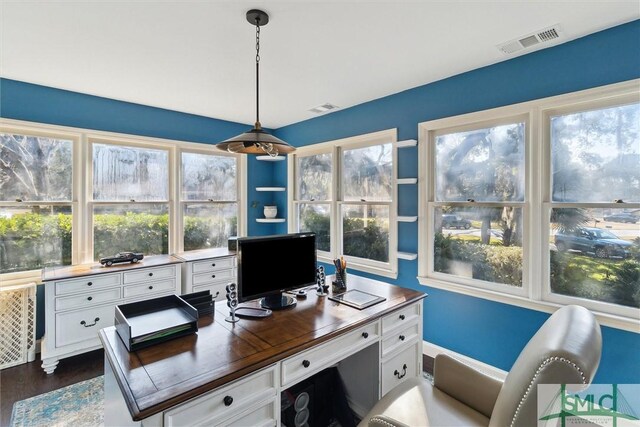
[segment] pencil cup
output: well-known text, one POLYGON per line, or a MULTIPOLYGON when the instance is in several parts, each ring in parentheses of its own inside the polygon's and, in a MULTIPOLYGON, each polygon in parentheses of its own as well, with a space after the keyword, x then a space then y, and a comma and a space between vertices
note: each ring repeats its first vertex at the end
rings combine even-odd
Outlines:
POLYGON ((346 291, 347 289, 347 274, 346 270, 343 270, 339 272, 336 272, 336 280, 332 281, 332 292, 335 294, 341 293, 346 291))

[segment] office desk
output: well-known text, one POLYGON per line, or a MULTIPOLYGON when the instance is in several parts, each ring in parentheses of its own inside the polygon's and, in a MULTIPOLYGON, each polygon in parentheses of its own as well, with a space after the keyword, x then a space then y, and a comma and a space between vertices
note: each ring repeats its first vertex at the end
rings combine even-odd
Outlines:
POLYGON ((327 367, 337 364, 345 383, 350 404, 357 413, 364 413, 384 394, 399 382, 422 373, 422 305, 423 293, 352 275, 349 279, 349 288, 361 290, 385 297, 386 301, 360 311, 334 302, 311 291, 306 299, 299 299, 295 308, 272 312, 272 316, 262 319, 243 319, 234 324, 224 321, 229 311, 224 303, 217 303, 215 319, 210 316, 199 319, 199 333, 133 352, 128 352, 113 327, 102 329, 99 335, 105 350, 105 425, 119 425, 167 426, 205 423, 209 425, 280 425, 280 392, 327 367))

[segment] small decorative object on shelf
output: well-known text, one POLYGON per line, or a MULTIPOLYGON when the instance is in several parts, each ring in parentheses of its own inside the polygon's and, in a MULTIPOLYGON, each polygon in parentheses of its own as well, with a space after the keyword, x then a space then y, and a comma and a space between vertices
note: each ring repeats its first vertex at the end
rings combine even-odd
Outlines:
POLYGON ((121 252, 111 257, 105 257, 100 259, 100 263, 104 266, 110 266, 116 263, 122 263, 126 262, 137 263, 145 257, 142 253, 130 252, 121 252))
POLYGON ((273 205, 265 205, 264 208, 264 214, 265 218, 270 219, 272 219, 276 217, 277 213, 277 206, 273 205))

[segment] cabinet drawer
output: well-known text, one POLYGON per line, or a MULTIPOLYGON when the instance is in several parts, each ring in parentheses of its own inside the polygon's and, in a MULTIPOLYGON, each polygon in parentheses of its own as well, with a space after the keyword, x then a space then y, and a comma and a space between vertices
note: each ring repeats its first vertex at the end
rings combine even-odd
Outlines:
POLYGON ((105 275, 89 276, 79 279, 55 282, 55 295, 65 295, 75 293, 88 291, 110 287, 118 286, 121 282, 121 274, 103 274, 105 275))
POLYGON ((222 283, 212 284, 207 285, 199 286, 193 288, 193 292, 198 292, 205 291, 209 290, 212 296, 214 302, 222 301, 226 299, 226 286, 227 282, 222 283))
POLYGON ((267 427, 276 426, 276 399, 272 399, 259 405, 255 408, 252 408, 243 412, 243 413, 238 416, 219 424, 220 427, 244 427, 248 426, 257 427, 267 427))
POLYGON ((386 361, 382 362, 381 375, 381 396, 383 396, 389 391, 399 384, 408 379, 420 375, 418 371, 418 348, 419 342, 415 342, 412 346, 386 361))
POLYGON ((405 347, 416 340, 419 334, 419 323, 415 322, 409 326, 389 332, 383 336, 382 345, 382 356, 383 358, 389 354, 400 348, 405 347))
POLYGON ((111 326, 114 324, 115 305, 107 305, 105 306, 95 307, 77 311, 56 314, 55 319, 56 343, 56 347, 60 347, 93 339, 98 340, 98 331, 103 328, 111 326))
POLYGON ((347 356, 375 342, 379 336, 379 322, 373 322, 326 343, 305 351, 282 362, 282 386, 285 388, 333 364, 338 362, 347 356))
POLYGON ((99 291, 87 292, 82 294, 65 297, 60 297, 55 299, 55 310, 57 311, 75 308, 85 308, 90 307, 108 302, 117 302, 121 297, 121 288, 119 287, 99 291))
POLYGON ((400 325, 404 325, 415 322, 415 320, 420 318, 421 313, 421 303, 417 303, 410 306, 396 311, 382 318, 382 335, 386 334, 387 331, 392 330, 397 327, 403 327, 400 325))
POLYGON ((156 281, 127 286, 124 287, 124 299, 136 296, 147 295, 151 298, 156 296, 157 294, 172 291, 176 292, 176 283, 175 279, 168 280, 156 281))
POLYGON ((236 275, 234 269, 229 269, 225 270, 198 274, 193 275, 192 282, 193 286, 197 286, 217 282, 225 282, 225 284, 230 281, 235 280, 236 275))
POLYGON ((124 278, 124 284, 134 283, 144 281, 154 280, 168 278, 176 278, 176 266, 167 266, 169 267, 153 268, 148 268, 137 271, 130 272, 126 272, 123 274, 124 278))
POLYGON ((271 396, 276 397, 276 367, 272 366, 219 389, 194 399, 184 404, 164 412, 164 426, 207 425, 217 424, 222 420, 247 409, 253 408, 255 403, 266 399, 271 396))
POLYGON ((212 271, 216 271, 233 268, 235 265, 235 257, 228 257, 226 258, 218 258, 195 262, 192 263, 192 273, 200 273, 212 271))

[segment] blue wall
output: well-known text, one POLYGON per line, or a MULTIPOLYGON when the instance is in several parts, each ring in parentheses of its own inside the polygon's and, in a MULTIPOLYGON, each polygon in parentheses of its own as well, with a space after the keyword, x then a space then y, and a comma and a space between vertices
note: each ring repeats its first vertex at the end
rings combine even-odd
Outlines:
MULTIPOLYGON (((398 139, 417 139, 417 127, 420 122, 566 93, 640 77, 640 21, 635 21, 572 42, 476 70, 327 115, 276 130, 278 136, 296 147, 390 128, 398 128, 398 139)), ((214 143, 244 131, 250 126, 71 92, 4 79, 0 79, 0 117, 92 129, 204 143, 214 143)), ((399 260, 399 277, 392 283, 429 292, 425 305, 424 332, 426 340, 506 370, 510 368, 520 350, 549 315, 544 313, 421 286, 417 282, 417 261, 399 260)), ((255 186, 286 186, 286 162, 260 162, 250 155, 248 165, 248 235, 260 235, 286 232, 286 225, 257 224, 254 218, 261 217, 264 203, 275 202, 280 212, 279 216, 286 215, 286 193, 257 193, 255 186)), ((640 383, 640 335, 610 328, 603 328, 604 342, 603 359, 596 380, 600 382, 640 383)), ((418 168, 416 147, 399 151, 399 177, 416 177, 418 168)), ((417 188, 404 185, 399 192, 399 214, 406 215, 417 214, 417 188)), ((417 223, 400 223, 399 246, 402 251, 417 251, 417 223)), ((44 320, 44 313, 38 312, 38 317, 44 320)))
MULTIPOLYGON (((418 123, 430 120, 498 107, 633 79, 640 77, 640 20, 629 23, 561 45, 469 72, 320 117, 277 129, 276 136, 296 146, 302 146, 397 127, 399 140, 417 139, 418 123)), ((524 345, 547 318, 549 314, 418 285, 417 279, 417 261, 399 260, 399 277, 393 283, 407 287, 426 291, 430 294, 425 303, 424 330, 425 340, 506 370, 510 368, 524 345)), ((640 335, 611 328, 603 327, 604 346, 601 365, 596 378, 597 383, 640 383, 640 335)), ((416 177, 418 168, 417 148, 399 150, 399 177, 416 177)), ((399 250, 416 251, 418 244, 417 223, 399 223, 399 250)), ((417 189, 413 186, 402 186, 399 196, 399 215, 417 215, 417 189)))

